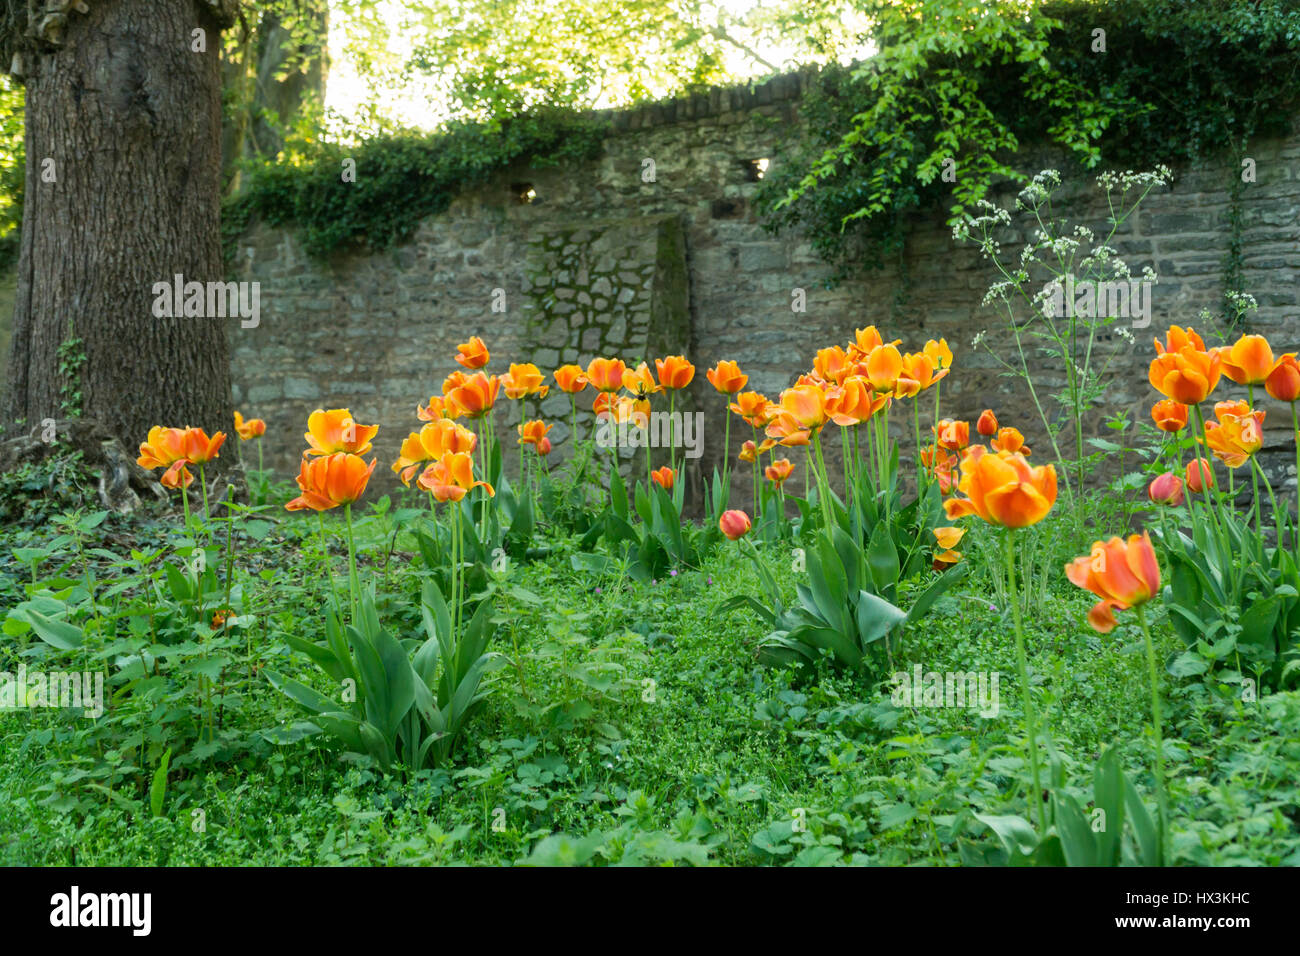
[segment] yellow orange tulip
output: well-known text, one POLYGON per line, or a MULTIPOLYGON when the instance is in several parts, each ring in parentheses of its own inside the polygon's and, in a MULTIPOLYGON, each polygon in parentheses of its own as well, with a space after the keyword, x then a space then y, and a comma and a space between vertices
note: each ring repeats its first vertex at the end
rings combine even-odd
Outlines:
POLYGON ((715 367, 706 371, 706 377, 709 382, 718 392, 731 395, 740 391, 747 384, 748 376, 743 373, 736 362, 727 360, 717 362, 715 367))
POLYGON ((1024 438, 1021 432, 1013 427, 1004 427, 998 430, 997 436, 990 441, 990 445, 994 452, 1017 453, 1027 456, 1032 452, 1024 443, 1024 438))
POLYGON ((991 409, 985 409, 978 418, 976 426, 978 434, 987 437, 997 434, 999 426, 996 416, 991 409))
POLYGON ((1271 397, 1280 401, 1293 402, 1300 400, 1300 364, 1297 364, 1296 353, 1287 353, 1277 359, 1265 382, 1266 390, 1271 397))
POLYGON ((1264 384, 1275 364, 1273 352, 1266 338, 1260 335, 1242 335, 1232 346, 1220 351, 1223 374, 1238 384, 1247 385, 1264 384))
POLYGON ((450 419, 438 419, 427 424, 418 432, 413 432, 403 441, 398 458, 391 467, 403 483, 407 486, 422 464, 436 460, 449 452, 473 453, 477 445, 477 435, 450 419))
POLYGON ((1264 410, 1252 411, 1246 403, 1238 401, 1216 403, 1217 422, 1205 423, 1205 443, 1216 457, 1231 469, 1239 468, 1262 447, 1262 431, 1265 414, 1264 410))
POLYGON ((604 392, 613 392, 623 387, 623 380, 626 369, 624 362, 620 359, 595 358, 589 363, 586 374, 591 385, 599 391, 604 392))
POLYGON ((496 496, 493 487, 487 482, 475 480, 473 476, 473 464, 471 455, 460 453, 448 453, 426 469, 417 480, 417 485, 430 492, 438 502, 460 502, 472 488, 484 487, 489 496, 496 496))
POLYGON ((730 411, 740 416, 753 427, 762 427, 767 424, 766 412, 771 402, 759 392, 750 391, 736 394, 736 400, 729 404, 730 411))
POLYGON ((308 445, 307 454, 313 456, 323 456, 341 453, 363 455, 371 449, 372 441, 379 429, 378 425, 368 426, 357 424, 347 408, 327 410, 316 409, 309 417, 308 430, 304 435, 308 445))
POLYGON ((875 390, 881 392, 890 392, 894 390, 898 379, 903 371, 902 355, 897 347, 891 344, 885 344, 874 349, 868 354, 866 364, 867 376, 875 390))
POLYGON ((454 360, 468 370, 477 370, 487 365, 490 359, 490 354, 482 340, 477 336, 472 336, 468 342, 457 345, 458 352, 454 360))
POLYGON ((651 476, 654 482, 666 490, 671 491, 674 485, 675 473, 673 469, 667 466, 652 471, 651 476))
POLYGON ((1157 559, 1148 534, 1130 535, 1127 541, 1116 536, 1105 542, 1095 542, 1089 555, 1078 557, 1065 567, 1067 578, 1076 585, 1102 598, 1088 613, 1088 623, 1100 633, 1109 633, 1117 624, 1113 610, 1126 610, 1149 600, 1160 591, 1161 576, 1157 559))
POLYGON ((1057 477, 1052 464, 1032 468, 1020 454, 996 454, 987 452, 982 446, 975 446, 967 452, 961 463, 961 478, 957 489, 968 497, 949 499, 943 503, 950 520, 974 513, 988 523, 1014 528, 1024 527, 1041 521, 1051 509, 1057 497, 1057 477))
POLYGON ((1161 399, 1152 407, 1151 414, 1157 428, 1165 432, 1176 433, 1182 430, 1187 425, 1189 412, 1187 405, 1168 399, 1161 399))
POLYGON ((287 510, 311 509, 320 512, 353 502, 360 498, 378 461, 373 460, 368 464, 357 454, 337 452, 312 459, 303 457, 297 479, 301 494, 286 505, 287 510))
POLYGON ((553 375, 559 388, 564 392, 570 394, 575 394, 583 390, 590 383, 584 371, 580 366, 569 364, 560 367, 554 371, 553 375))
POLYGON ((520 424, 517 428, 519 435, 518 444, 522 445, 526 444, 537 445, 545 438, 552 426, 546 424, 540 420, 533 420, 520 424))
POLYGON ((683 356, 677 355, 654 360, 661 389, 679 390, 687 387, 694 378, 695 366, 683 356))
POLYGON ((239 411, 234 411, 235 430, 241 440, 247 440, 264 435, 266 428, 265 421, 257 418, 245 420, 239 411))
POLYGON ((490 412, 495 403, 500 387, 500 379, 495 375, 489 376, 480 371, 465 378, 464 382, 450 391, 446 396, 448 407, 455 410, 457 414, 476 419, 490 412))
POLYGON ((500 384, 509 400, 519 400, 534 394, 543 399, 548 393, 549 387, 544 382, 544 377, 536 365, 530 363, 516 364, 512 363, 508 372, 500 377, 500 384))
POLYGON ((774 461, 764 469, 764 476, 779 489, 793 472, 793 466, 789 459, 783 458, 774 461))

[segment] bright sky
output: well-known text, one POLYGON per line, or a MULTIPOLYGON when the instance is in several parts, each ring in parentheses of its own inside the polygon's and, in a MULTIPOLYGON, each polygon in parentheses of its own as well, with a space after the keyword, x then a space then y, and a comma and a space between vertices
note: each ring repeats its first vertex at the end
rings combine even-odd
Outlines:
MULTIPOLYGON (((347 53, 346 0, 331 0, 330 72, 327 89, 326 106, 354 123, 362 118, 365 104, 375 100, 371 81, 359 77, 358 64, 347 53)), ((437 90, 430 84, 413 84, 383 91, 378 99, 385 114, 402 123, 427 129, 435 126, 446 116, 439 106, 437 90)), ((408 58, 413 48, 412 31, 403 28, 404 20, 411 16, 410 9, 419 3, 399 0, 380 0, 380 10, 390 36, 389 54, 397 64, 408 58)), ((726 68, 738 76, 762 75, 769 71, 758 64, 753 64, 738 50, 727 47, 726 68)), ((753 43, 754 49, 767 61, 780 65, 792 64, 796 52, 793 46, 775 46, 769 43, 753 43)), ((764 5, 763 0, 716 0, 717 4, 736 17, 764 5)), ((863 51, 853 51, 852 56, 861 56, 863 51)))

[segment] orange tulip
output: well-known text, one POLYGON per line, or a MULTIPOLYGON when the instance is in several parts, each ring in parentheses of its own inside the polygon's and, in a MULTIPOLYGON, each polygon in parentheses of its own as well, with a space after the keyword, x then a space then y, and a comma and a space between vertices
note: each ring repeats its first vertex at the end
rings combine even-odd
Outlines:
POLYGON ((605 420, 609 418, 616 405, 618 400, 614 393, 601 391, 594 398, 592 408, 597 420, 605 420))
POLYGON ((739 460, 751 463, 755 463, 759 456, 766 453, 776 446, 777 442, 771 439, 765 439, 761 444, 757 445, 752 440, 748 440, 743 443, 741 451, 738 456, 739 460))
POLYGON ((1001 453, 1019 453, 1026 456, 1031 455, 1031 450, 1024 445, 1024 438, 1021 432, 1013 427, 1004 427, 999 429, 996 438, 991 440, 990 445, 993 451, 1001 453))
POLYGON ((660 389, 679 390, 687 387, 693 379, 696 367, 683 356, 677 355, 661 359, 656 359, 655 363, 660 389))
POLYGON ((793 470, 793 466, 789 459, 783 458, 774 461, 766 467, 764 473, 766 478, 770 481, 779 489, 790 476, 793 470))
POLYGON ((753 427, 762 427, 768 423, 765 414, 771 402, 759 392, 750 391, 738 394, 735 401, 729 404, 729 410, 740 416, 753 427))
POLYGON ((1089 611, 1088 622, 1099 633, 1108 633, 1117 625, 1113 610, 1126 610, 1149 600, 1160 591, 1161 572, 1148 533, 1130 535, 1127 541, 1115 536, 1107 542, 1095 542, 1089 555, 1079 557, 1065 567, 1066 575, 1072 583, 1093 593, 1102 599, 1089 611))
POLYGON ((185 461, 185 431, 177 428, 154 426, 148 432, 147 440, 139 446, 139 455, 137 462, 142 468, 151 469, 159 467, 168 467, 178 461, 185 461))
POLYGON ((933 359, 929 355, 923 353, 908 353, 903 356, 903 368, 902 377, 916 381, 919 390, 926 390, 949 374, 947 369, 937 369, 933 359))
POLYGON ((581 391, 590 383, 581 366, 569 364, 556 369, 553 374, 559 388, 565 393, 574 394, 581 391))
POLYGON ((790 416, 804 429, 813 429, 821 427, 827 421, 826 408, 826 393, 822 388, 811 385, 801 385, 782 391, 780 398, 781 411, 790 416))
POLYGON ((818 350, 813 363, 813 372, 815 377, 826 383, 841 384, 850 372, 851 368, 849 357, 842 348, 835 346, 818 350))
POLYGON ((1212 465, 1207 459, 1200 458, 1188 463, 1185 469, 1185 476, 1186 486, 1195 493, 1203 493, 1205 489, 1215 487, 1215 480, 1212 465))
POLYGON ((1148 491, 1150 500, 1155 503, 1177 507, 1182 504, 1184 497, 1184 484, 1182 479, 1172 472, 1167 472, 1158 476, 1150 483, 1148 491))
POLYGON ((923 348, 923 354, 930 358, 936 369, 945 370, 949 369, 953 360, 953 356, 945 338, 936 341, 932 340, 927 341, 923 348))
POLYGON ((662 387, 656 383, 654 376, 646 363, 642 362, 636 369, 627 369, 623 372, 622 385, 624 389, 632 393, 635 398, 642 401, 648 401, 650 396, 661 391, 662 387))
POLYGON ((891 344, 886 344, 873 349, 867 356, 867 375, 875 390, 881 392, 890 392, 894 390, 898 379, 902 375, 903 367, 902 356, 897 347, 891 344))
POLYGON ((1151 414, 1157 428, 1165 432, 1176 433, 1182 430, 1187 425, 1189 412, 1187 405, 1168 399, 1161 399, 1152 407, 1151 414))
POLYGON ((934 557, 933 566, 935 570, 941 570, 950 565, 957 563, 961 558, 962 554, 954 549, 964 535, 966 529, 955 527, 940 527, 932 530, 939 547, 943 550, 934 557))
POLYGON ((476 336, 472 336, 468 342, 457 345, 458 352, 454 360, 468 370, 477 370, 488 364, 490 357, 489 352, 482 340, 476 336))
POLYGON ((379 429, 379 425, 365 426, 356 423, 348 409, 334 409, 327 411, 318 409, 309 416, 308 431, 304 436, 309 446, 306 453, 313 456, 323 456, 339 453, 362 455, 371 450, 373 440, 379 429))
POLYGON ((807 446, 810 442, 811 433, 809 429, 802 426, 794 416, 787 412, 780 411, 765 425, 767 438, 764 443, 765 446, 772 439, 784 446, 789 447, 807 446))
POLYGON ((407 486, 422 464, 436 460, 449 452, 472 453, 477 446, 477 435, 450 419, 438 419, 427 424, 418 432, 413 432, 403 441, 398 458, 392 466, 392 470, 399 475, 400 480, 407 486))
POLYGON ((987 437, 995 435, 998 431, 998 422, 996 417, 991 409, 985 409, 978 418, 977 425, 977 430, 980 435, 987 437))
POLYGON ((939 446, 949 451, 960 452, 969 445, 969 422, 963 420, 959 421, 948 419, 942 419, 933 429, 939 446))
POLYGON ((873 393, 869 380, 855 375, 846 379, 841 386, 826 389, 825 411, 827 416, 838 425, 845 426, 857 425, 869 419, 889 402, 889 395, 873 393))
POLYGON ((533 394, 543 399, 548 393, 549 387, 544 382, 544 377, 536 365, 530 363, 516 364, 512 363, 508 372, 500 377, 500 383, 508 399, 517 401, 533 394))
POLYGON ((1056 473, 1052 464, 1032 468, 1021 454, 991 454, 981 446, 975 446, 967 452, 961 463, 961 479, 957 487, 968 498, 954 498, 943 502, 949 520, 975 513, 986 522, 1012 528, 1024 527, 1041 521, 1051 509, 1056 499, 1057 485, 1056 473))
POLYGON ((1275 364, 1274 356, 1268 341, 1262 335, 1243 335, 1231 347, 1220 350, 1222 368, 1223 374, 1238 384, 1247 385, 1259 385, 1266 381, 1275 364))
POLYGON ((609 410, 616 424, 626 424, 630 423, 642 430, 648 430, 649 425, 650 405, 648 399, 636 399, 625 396, 612 396, 609 410))
POLYGON ((715 367, 706 371, 706 377, 709 382, 719 393, 728 394, 734 394, 744 387, 748 380, 748 376, 741 371, 737 363, 733 361, 726 360, 717 362, 715 367))
POLYGON ((266 428, 266 422, 261 419, 253 419, 245 420, 239 411, 234 411, 235 430, 241 440, 247 440, 264 435, 266 428))
POLYGON ((1217 422, 1208 422, 1205 427, 1205 442, 1215 456, 1231 469, 1239 468, 1262 447, 1262 431, 1265 414, 1264 410, 1252 411, 1244 401, 1216 403, 1217 422))
POLYGON ((224 432, 217 432, 210 438, 202 428, 187 428, 182 436, 185 459, 192 464, 203 464, 217 457, 220 448, 224 443, 226 436, 224 432))
POLYGON ((418 486, 432 493, 433 497, 440 502, 460 502, 471 489, 478 487, 485 488, 489 496, 496 496, 492 486, 486 482, 475 480, 473 476, 473 464, 471 455, 462 453, 448 453, 426 469, 417 480, 418 486))
POLYGON ((377 463, 374 459, 368 465, 358 454, 337 452, 315 458, 303 457, 297 481, 302 493, 286 505, 287 510, 311 509, 320 512, 353 502, 360 498, 377 463))
POLYGON ((547 425, 542 420, 533 420, 520 424, 517 428, 519 434, 518 445, 530 444, 535 446, 544 438, 553 426, 547 425))
POLYGON ((922 450, 920 456, 922 465, 933 473, 938 480, 941 494, 948 495, 956 484, 959 458, 955 455, 946 453, 936 459, 937 452, 935 445, 922 450))
POLYGON ((535 445, 535 450, 539 455, 544 457, 549 455, 552 450, 552 445, 548 437, 544 437, 535 445))
POLYGON ((884 344, 883 339, 875 325, 871 325, 864 328, 855 330, 855 339, 854 346, 864 356, 884 344))
POLYGON ((654 482, 666 490, 671 490, 674 484, 675 474, 674 470, 666 465, 653 471, 651 475, 654 482))
POLYGON ((463 415, 472 419, 479 418, 491 411, 497 397, 501 383, 497 375, 489 376, 480 371, 466 378, 464 382, 446 395, 448 406, 456 412, 458 416, 463 415))
POLYGON ((596 358, 589 363, 586 374, 591 385, 601 392, 613 392, 622 387, 626 367, 622 360, 616 359, 596 358))
POLYGON ((450 394, 450 392, 464 384, 468 379, 467 373, 457 370, 450 373, 444 380, 442 384, 442 392, 444 397, 450 394))
POLYGON ((1264 383, 1268 394, 1279 401, 1294 402, 1300 399, 1300 364, 1297 364, 1296 353, 1288 353, 1279 357, 1264 383))
POLYGON ((736 510, 728 510, 723 513, 719 520, 719 528, 728 539, 734 541, 743 537, 750 531, 752 524, 750 517, 744 511, 736 510))
POLYGON ((1206 351, 1203 340, 1193 330, 1172 326, 1167 335, 1167 347, 1156 340, 1155 344, 1158 354, 1149 365, 1149 381, 1152 387, 1174 401, 1189 405, 1203 401, 1214 391, 1222 371, 1222 360, 1219 350, 1206 351))

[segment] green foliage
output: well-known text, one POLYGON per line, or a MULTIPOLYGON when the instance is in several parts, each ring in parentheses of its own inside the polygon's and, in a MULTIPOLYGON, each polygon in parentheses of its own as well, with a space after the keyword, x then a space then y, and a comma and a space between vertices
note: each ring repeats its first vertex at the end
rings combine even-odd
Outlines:
POLYGON ((25 187, 24 88, 6 75, 0 75, 0 271, 6 270, 16 261, 19 250, 20 231, 25 187))
POLYGON ((1052 143, 1088 169, 1104 161, 1143 168, 1227 150, 1239 153, 1250 136, 1281 133, 1300 94, 1300 13, 1281 0, 1066 0, 1038 5, 1005 0, 976 6, 956 0, 916 0, 901 4, 881 1, 860 4, 873 21, 879 54, 856 66, 827 68, 804 106, 808 132, 763 185, 760 201, 771 229, 802 228, 839 277, 882 264, 901 251, 911 214, 944 208, 955 220, 1001 180, 1025 184, 1027 175, 1011 166, 1012 152, 1029 143, 1052 143), (1096 29, 1105 30, 1106 53, 1094 51, 1096 29), (945 182, 942 173, 949 158, 956 178, 945 182))
POLYGON ((268 165, 251 171, 244 191, 226 202, 222 218, 228 263, 238 256, 237 241, 255 218, 273 227, 293 226, 307 253, 322 258, 344 250, 382 251, 409 239, 422 219, 442 211, 461 190, 481 182, 509 164, 524 162, 543 167, 592 157, 602 143, 606 125, 596 120, 557 111, 543 111, 488 124, 455 123, 435 135, 404 133, 372 138, 355 147, 321 142, 296 165, 268 165), (355 181, 348 181, 350 169, 355 169, 355 181))

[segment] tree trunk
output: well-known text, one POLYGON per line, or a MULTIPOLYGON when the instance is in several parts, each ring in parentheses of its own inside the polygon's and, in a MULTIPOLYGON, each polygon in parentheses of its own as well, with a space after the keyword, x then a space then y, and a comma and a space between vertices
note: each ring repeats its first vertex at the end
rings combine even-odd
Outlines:
MULTIPOLYGON (((155 282, 222 280, 223 268, 219 225, 221 96, 220 32, 228 4, 199 0, 96 0, 82 14, 70 9, 59 35, 35 39, 23 62, 26 85, 26 193, 5 411, 7 420, 33 423, 78 414, 101 422, 129 448, 135 448, 153 424, 233 431, 227 326, 239 329, 239 318, 155 318, 155 282), (80 371, 61 370, 60 344, 80 338, 85 358, 80 371), (195 30, 204 30, 205 52, 195 52, 195 30)), ((235 440, 222 449, 227 466, 237 457, 235 440)))

